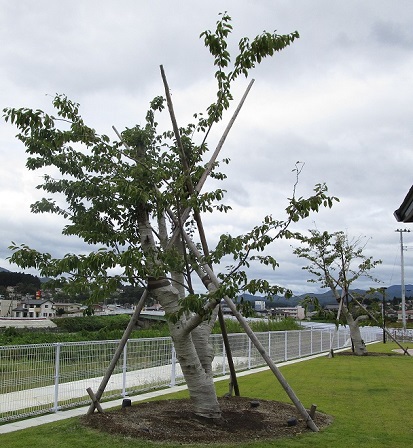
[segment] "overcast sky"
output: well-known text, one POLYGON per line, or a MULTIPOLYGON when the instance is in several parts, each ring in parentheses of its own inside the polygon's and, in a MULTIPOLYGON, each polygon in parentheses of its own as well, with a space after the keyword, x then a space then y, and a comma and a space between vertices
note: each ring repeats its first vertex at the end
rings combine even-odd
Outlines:
MULTIPOLYGON (((296 161, 305 162, 298 186, 298 195, 309 195, 315 184, 326 182, 331 194, 340 197, 340 203, 300 223, 295 229, 344 230, 351 237, 365 236, 367 244, 364 253, 384 262, 374 272, 385 286, 400 283, 400 239, 396 229, 410 226, 397 223, 393 215, 412 185, 413 149, 413 2, 409 0, 275 0, 247 2, 234 1, 154 0, 15 1, 0 0, 0 107, 36 107, 52 113, 51 100, 55 93, 64 93, 79 104, 86 122, 99 132, 111 135, 112 124, 120 130, 143 122, 149 100, 164 93, 158 66, 164 64, 179 123, 185 125, 194 113, 204 110, 215 98, 212 59, 198 35, 206 29, 214 30, 219 12, 229 11, 234 29, 230 43, 233 50, 242 36, 253 37, 265 30, 282 34, 298 30, 301 37, 294 44, 261 65, 252 75, 256 81, 221 154, 231 159, 231 165, 225 169, 228 178, 223 186, 228 192, 226 201, 234 211, 222 216, 205 217, 206 231, 212 246, 221 233, 239 234, 248 230, 268 214, 281 218, 295 180, 293 171, 296 161)), ((23 243, 56 256, 86 250, 76 239, 61 236, 62 221, 52 216, 30 214, 30 204, 43 195, 35 188, 43 172, 27 172, 23 145, 14 137, 16 129, 0 120, 0 266, 12 270, 22 271, 7 262, 10 242, 23 243)), ((306 283, 307 277, 288 243, 274 245, 271 250, 281 264, 277 272, 255 273, 291 289, 297 294, 315 290, 316 286, 306 283)), ((405 283, 413 283, 413 233, 404 233, 405 283)), ((240 79, 235 89, 235 107, 248 83, 246 79, 240 79)), ((208 142, 214 148, 223 129, 217 127, 208 142)), ((358 286, 373 286, 371 282, 360 282, 358 286)))

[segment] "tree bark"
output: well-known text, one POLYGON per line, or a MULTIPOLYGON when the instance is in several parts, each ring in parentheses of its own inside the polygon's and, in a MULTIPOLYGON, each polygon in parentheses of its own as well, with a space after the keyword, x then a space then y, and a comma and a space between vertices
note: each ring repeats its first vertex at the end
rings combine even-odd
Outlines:
POLYGON ((359 324, 357 319, 354 319, 352 315, 343 303, 343 313, 349 326, 351 339, 354 347, 354 354, 358 356, 363 356, 367 355, 367 348, 361 336, 359 324))
MULTIPOLYGON (((221 418, 221 413, 217 398, 212 375, 212 368, 213 352, 207 343, 210 332, 210 327, 202 323, 196 331, 195 344, 191 333, 194 329, 187 324, 187 317, 184 312, 176 322, 168 321, 169 330, 174 344, 175 352, 183 373, 194 409, 195 414, 204 417, 214 419, 221 418)), ((167 315, 172 315, 178 312, 181 306, 179 302, 182 293, 165 278, 154 279, 150 278, 148 282, 148 288, 153 298, 161 304, 167 315)), ((139 232, 142 248, 150 261, 148 267, 148 272, 152 271, 150 263, 156 264, 156 247, 147 209, 143 205, 138 212, 139 232)))
MULTIPOLYGON (((187 328, 185 314, 175 323, 170 321, 168 323, 171 336, 174 343, 175 351, 183 373, 194 408, 194 412, 198 415, 208 418, 216 419, 221 417, 221 413, 216 394, 212 372, 212 361, 214 356, 212 348, 209 346, 208 341, 210 330, 207 325, 202 324, 190 333, 187 328), (196 343, 193 339, 197 339, 196 343)), ((165 286, 157 287, 150 292, 162 306, 167 314, 175 313, 179 308, 178 300, 179 298, 179 292, 172 285, 165 282, 165 286)))

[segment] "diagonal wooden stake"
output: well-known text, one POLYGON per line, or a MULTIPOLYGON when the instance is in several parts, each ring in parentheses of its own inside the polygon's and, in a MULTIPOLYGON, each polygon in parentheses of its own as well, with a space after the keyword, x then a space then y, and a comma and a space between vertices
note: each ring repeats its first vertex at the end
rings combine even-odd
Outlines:
MULTIPOLYGON (((283 376, 262 345, 242 315, 238 311, 235 305, 229 297, 224 297, 225 301, 253 343, 284 389, 295 405, 297 409, 306 421, 308 427, 315 431, 319 430, 311 417, 283 376)), ((182 227, 182 223, 177 223, 180 227, 179 232, 185 239, 188 246, 201 264, 208 276, 209 280, 202 279, 205 283, 205 287, 211 280, 216 289, 219 287, 219 280, 215 275, 211 267, 205 262, 203 257, 190 237, 186 233, 182 227)), ((177 125, 171 99, 170 98, 169 91, 162 65, 161 68, 162 77, 164 82, 168 105, 176 139, 181 151, 185 171, 189 174, 179 134, 179 129, 177 125)), ((202 223, 198 213, 198 219, 195 215, 203 245, 204 251, 207 250, 205 235, 203 231, 202 223)), ((194 190, 188 176, 187 182, 188 192, 193 195, 194 190)), ((168 210, 169 215, 172 212, 168 210)))
MULTIPOLYGON (((226 303, 243 328, 246 333, 280 383, 283 388, 294 404, 306 422, 307 426, 315 432, 319 432, 319 429, 288 383, 259 340, 248 324, 245 318, 240 314, 232 300, 225 295, 224 299, 226 303)), ((219 281, 210 267, 204 260, 201 254, 189 236, 184 231, 185 240, 188 246, 193 253, 195 255, 209 277, 209 281, 217 288, 219 287, 219 281)))
MULTIPOLYGON (((123 351, 123 349, 137 321, 147 296, 147 291, 145 290, 126 329, 117 349, 112 359, 105 375, 101 383, 95 396, 98 402, 103 394, 104 391, 116 365, 123 351)), ((249 85, 233 115, 222 136, 195 189, 198 194, 200 192, 215 163, 217 157, 238 115, 253 84, 254 80, 252 80, 249 85)), ((174 240, 179 234, 180 230, 178 224, 167 246, 170 247, 174 240)), ((183 213, 181 217, 181 223, 183 224, 189 216, 191 208, 187 208, 183 213)), ((95 403, 93 400, 87 412, 88 415, 94 412, 95 408, 96 408, 95 403)), ((121 135, 113 125, 112 128, 121 141, 123 141, 121 135)), ((126 147, 129 148, 127 144, 123 142, 126 147)))
POLYGON ((95 395, 96 401, 92 398, 92 402, 89 407, 87 414, 88 415, 92 414, 97 406, 96 405, 100 400, 112 374, 121 355, 123 351, 124 347, 132 332, 138 320, 141 311, 143 307, 148 296, 148 291, 145 289, 138 303, 126 329, 113 356, 111 361, 105 374, 95 395))
MULTIPOLYGON (((205 183, 215 164, 216 160, 237 117, 250 91, 255 80, 253 78, 249 84, 234 113, 225 130, 214 152, 194 190, 195 194, 200 193, 205 183)), ((181 217, 181 224, 183 225, 189 217, 191 210, 192 209, 188 207, 182 212, 181 217)), ((169 243, 172 244, 178 236, 180 232, 179 228, 175 228, 169 243)))
POLYGON ((366 307, 365 307, 350 293, 349 292, 350 297, 366 312, 368 316, 376 322, 395 343, 403 350, 404 354, 404 355, 411 356, 411 355, 408 351, 408 349, 405 349, 397 340, 387 329, 386 327, 381 325, 374 315, 373 315, 368 311, 366 307))
POLYGON ((104 413, 103 409, 100 404, 98 399, 90 387, 89 386, 86 390, 91 398, 95 408, 97 409, 99 413, 104 413))
MULTIPOLYGON (((160 66, 161 74, 163 80, 168 107, 176 140, 180 151, 180 156, 186 177, 186 183, 188 192, 190 196, 194 195, 195 191, 190 174, 190 170, 187 158, 182 143, 177 122, 174 111, 172 100, 170 95, 169 88, 163 66, 160 66)), ((227 358, 230 371, 231 383, 231 389, 233 388, 236 396, 240 395, 238 382, 232 356, 232 351, 229 342, 225 322, 220 304, 218 304, 218 317, 227 358)), ((205 256, 209 257, 209 250, 200 212, 194 209, 193 211, 199 234, 203 251, 205 256)), ((219 152, 215 152, 212 159, 213 160, 212 165, 210 162, 210 172, 219 152)), ((182 234, 183 230, 182 223, 179 223, 178 230, 182 234)), ((204 175, 206 180, 208 174, 204 175)))

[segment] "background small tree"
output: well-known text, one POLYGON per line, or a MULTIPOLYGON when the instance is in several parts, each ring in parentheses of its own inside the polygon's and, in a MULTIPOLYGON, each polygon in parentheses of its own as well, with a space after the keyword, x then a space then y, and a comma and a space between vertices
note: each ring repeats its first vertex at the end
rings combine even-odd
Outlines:
POLYGON ((294 249, 294 254, 310 263, 302 268, 309 272, 314 277, 307 281, 319 284, 323 288, 329 288, 340 305, 342 312, 349 327, 355 355, 363 355, 368 352, 361 336, 359 325, 360 321, 368 317, 352 301, 349 295, 352 284, 361 277, 367 277, 373 281, 377 281, 370 273, 373 268, 382 262, 379 260, 375 261, 372 257, 365 256, 363 252, 365 248, 361 238, 349 239, 348 235, 341 231, 330 233, 317 230, 309 230, 310 236, 301 235, 298 238, 302 244, 294 249))

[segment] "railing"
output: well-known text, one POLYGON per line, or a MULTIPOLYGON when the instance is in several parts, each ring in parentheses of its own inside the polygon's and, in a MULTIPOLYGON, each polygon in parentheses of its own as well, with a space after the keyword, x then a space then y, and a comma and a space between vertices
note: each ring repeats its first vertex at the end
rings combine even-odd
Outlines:
POLYGON ((413 330, 411 329, 404 329, 400 328, 398 329, 394 329, 390 330, 391 335, 398 341, 402 343, 407 342, 413 342, 413 330))
MULTIPOLYGON (((89 386, 96 391, 115 351, 119 341, 97 341, 89 342, 43 344, 0 347, 0 423, 45 413, 57 411, 91 403, 86 391, 89 386)), ((154 389, 176 385, 184 382, 179 363, 177 363, 171 338, 167 337, 151 339, 129 339, 101 400, 119 398, 154 389)), ((337 336, 333 337, 334 331, 325 329, 310 329, 295 331, 258 333, 258 338, 275 363, 308 356, 330 350, 331 341, 334 349, 350 346, 349 330, 344 328, 339 330, 337 336)), ((246 334, 229 334, 230 344, 235 367, 237 371, 255 368, 265 364, 246 334)), ((214 374, 218 376, 229 373, 224 346, 221 335, 211 335, 211 342, 214 348, 215 356, 213 364, 214 374)), ((361 329, 363 338, 366 343, 381 339, 381 332, 366 327, 361 329)))

